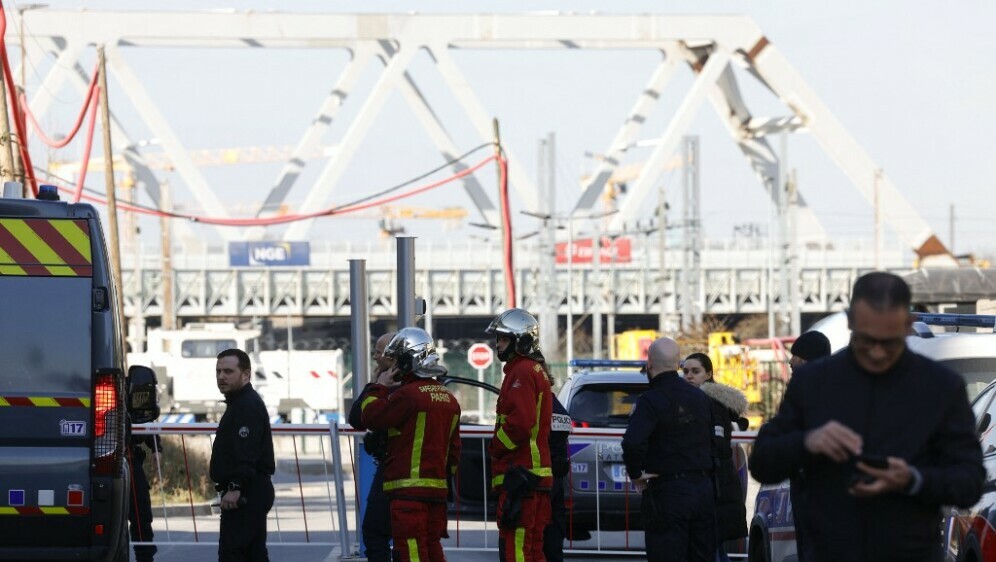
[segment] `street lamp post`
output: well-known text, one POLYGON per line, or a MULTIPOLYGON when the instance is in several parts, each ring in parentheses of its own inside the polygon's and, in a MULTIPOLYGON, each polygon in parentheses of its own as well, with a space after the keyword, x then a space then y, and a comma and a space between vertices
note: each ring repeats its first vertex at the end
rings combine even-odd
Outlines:
POLYGON ((566 330, 566 358, 569 365, 573 359, 574 348, 573 335, 574 331, 573 322, 573 273, 574 239, 573 212, 567 216, 568 224, 568 242, 567 251, 568 273, 566 330))

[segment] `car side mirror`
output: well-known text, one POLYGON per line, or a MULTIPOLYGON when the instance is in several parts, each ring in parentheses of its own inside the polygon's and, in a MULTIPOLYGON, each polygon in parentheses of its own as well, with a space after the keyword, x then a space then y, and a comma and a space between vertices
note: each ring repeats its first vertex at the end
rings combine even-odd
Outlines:
POLYGON ((156 420, 160 414, 157 377, 154 370, 145 366, 135 365, 128 368, 128 410, 132 423, 139 424, 148 423, 156 420))

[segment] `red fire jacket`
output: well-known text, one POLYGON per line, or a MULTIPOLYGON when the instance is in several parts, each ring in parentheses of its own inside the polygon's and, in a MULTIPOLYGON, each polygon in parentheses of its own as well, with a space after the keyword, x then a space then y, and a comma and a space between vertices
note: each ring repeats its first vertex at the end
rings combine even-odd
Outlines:
POLYGON ((401 385, 392 392, 383 385, 374 384, 369 386, 361 404, 363 425, 372 430, 388 430, 388 451, 383 469, 385 493, 418 498, 447 498, 447 474, 454 473, 459 462, 461 444, 459 434, 460 407, 456 399, 448 390, 433 379, 424 379, 408 374, 401 385))
POLYGON ((503 483, 506 471, 512 466, 519 465, 541 477, 539 487, 549 488, 552 484, 552 475, 549 442, 552 414, 552 390, 542 366, 537 362, 522 356, 515 356, 505 364, 503 370, 505 375, 497 402, 495 432, 489 448, 493 476, 491 485, 496 488, 503 483))

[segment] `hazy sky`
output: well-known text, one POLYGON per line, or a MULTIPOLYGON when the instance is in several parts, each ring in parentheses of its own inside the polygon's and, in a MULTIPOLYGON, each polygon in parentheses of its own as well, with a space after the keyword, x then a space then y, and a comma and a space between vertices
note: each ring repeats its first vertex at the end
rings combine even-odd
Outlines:
MULTIPOLYGON (((466 12, 468 6, 481 13, 549 10, 632 13, 740 13, 752 16, 763 31, 946 243, 949 237, 949 205, 956 206, 955 251, 994 252, 989 216, 996 214, 996 199, 990 196, 996 181, 996 37, 991 30, 996 14, 992 2, 890 1, 641 2, 575 1, 386 2, 370 0, 329 2, 99 1, 51 0, 51 8, 198 10, 221 8, 315 12, 466 12)), ((125 55, 188 148, 295 144, 348 59, 342 51, 131 49, 125 55)), ((604 151, 658 61, 653 52, 483 52, 458 51, 453 55, 486 108, 501 119, 504 140, 534 177, 538 139, 552 131, 558 135, 558 210, 570 209, 579 194, 578 175, 593 165, 582 154, 604 151)), ((393 94, 328 204, 332 205, 390 186, 440 164, 441 158, 398 93, 393 94)), ((703 216, 708 237, 729 237, 737 224, 769 221, 766 200, 750 168, 707 103, 691 131, 701 136, 703 216)), ((797 134, 790 141, 789 162, 798 172, 800 188, 833 238, 872 237, 872 208, 810 138, 797 134)), ((205 173, 234 209, 249 209, 264 198, 280 168, 279 163, 207 169, 205 173)), ((462 149, 480 144, 427 56, 419 56, 410 69, 462 149)), ((664 92, 663 102, 645 126, 641 139, 660 135, 691 82, 691 73, 683 67, 664 92)), ((375 220, 325 219, 312 234, 332 238, 371 238, 378 233, 375 220)), ((334 145, 377 77, 380 64, 370 66, 325 141, 334 145)), ((110 103, 134 137, 148 138, 148 130, 112 80, 110 103)), ((77 92, 65 89, 46 124, 53 132, 66 129, 80 103, 77 92)), ((420 206, 472 205, 461 189, 455 186, 410 200, 420 206)), ((778 107, 768 93, 739 74, 748 104, 759 116, 778 107)), ((409 232, 426 238, 459 237, 475 231, 472 227, 439 234, 439 224, 410 222, 409 232)), ((316 160, 288 198, 299 204, 322 164, 316 160)), ((675 174, 664 178, 676 213, 678 178, 675 174)), ((534 220, 516 215, 515 225, 520 233, 536 228, 534 220)), ((479 174, 486 189, 494 189, 493 168, 479 174)), ((31 61, 32 73, 44 74, 52 61, 31 61)), ((175 197, 180 204, 196 205, 180 187, 175 197)), ((77 144, 55 158, 78 159, 77 144)), ((628 161, 645 159, 650 152, 633 151, 628 161)), ((95 173, 87 184, 102 187, 104 179, 95 173)), ((83 65, 89 68, 94 56, 88 52, 83 65)), ((39 83, 29 77, 28 92, 39 83)))

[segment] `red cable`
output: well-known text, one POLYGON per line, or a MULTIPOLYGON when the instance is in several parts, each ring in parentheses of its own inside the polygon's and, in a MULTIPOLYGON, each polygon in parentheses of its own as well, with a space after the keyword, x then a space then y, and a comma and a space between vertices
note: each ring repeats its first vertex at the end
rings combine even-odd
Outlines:
MULTIPOLYGON (((73 195, 72 203, 78 203, 79 202, 83 192, 85 180, 88 168, 95 130, 96 112, 102 92, 100 87, 97 87, 92 90, 93 94, 89 109, 89 124, 82 158, 82 162, 78 176, 76 189, 73 195)), ((104 173, 110 173, 109 170, 104 173)))
POLYGON ((20 106, 21 110, 29 120, 36 134, 44 143, 53 148, 62 148, 66 146, 73 140, 80 129, 84 118, 90 105, 94 98, 93 93, 98 89, 97 82, 99 67, 95 66, 93 73, 93 77, 88 87, 87 93, 82 107, 71 130, 66 137, 59 141, 55 141, 49 138, 44 132, 38 123, 35 116, 31 111, 26 97, 23 93, 19 96, 20 106))
POLYGON ((38 191, 37 183, 27 146, 26 128, 23 115, 18 109, 17 97, 14 91, 14 84, 7 55, 6 47, 4 38, 6 29, 6 16, 2 1, 0 0, 0 64, 4 75, 4 79, 7 85, 6 90, 10 109, 13 115, 18 137, 18 144, 23 164, 25 177, 29 180, 29 184, 35 197, 37 197, 38 191))
POLYGON ((513 240, 511 218, 509 205, 507 167, 507 162, 503 156, 498 156, 500 175, 499 195, 501 199, 502 215, 502 221, 505 234, 504 247, 504 257, 505 281, 508 288, 508 293, 510 300, 505 307, 515 308, 517 303, 515 281, 513 267, 513 240))
MULTIPOLYGON (((462 178, 474 172, 493 160, 496 156, 489 156, 475 165, 448 177, 418 188, 396 195, 375 201, 344 207, 334 207, 320 211, 301 215, 288 215, 280 217, 244 219, 232 219, 218 218, 196 215, 186 215, 144 208, 119 202, 118 206, 121 210, 159 217, 186 219, 196 222, 220 226, 268 226, 288 223, 315 218, 345 214, 383 205, 387 203, 419 194, 462 178)), ((106 199, 93 195, 81 194, 81 199, 102 204, 106 204, 106 199)), ((58 188, 66 193, 71 191, 67 188, 58 188)))

